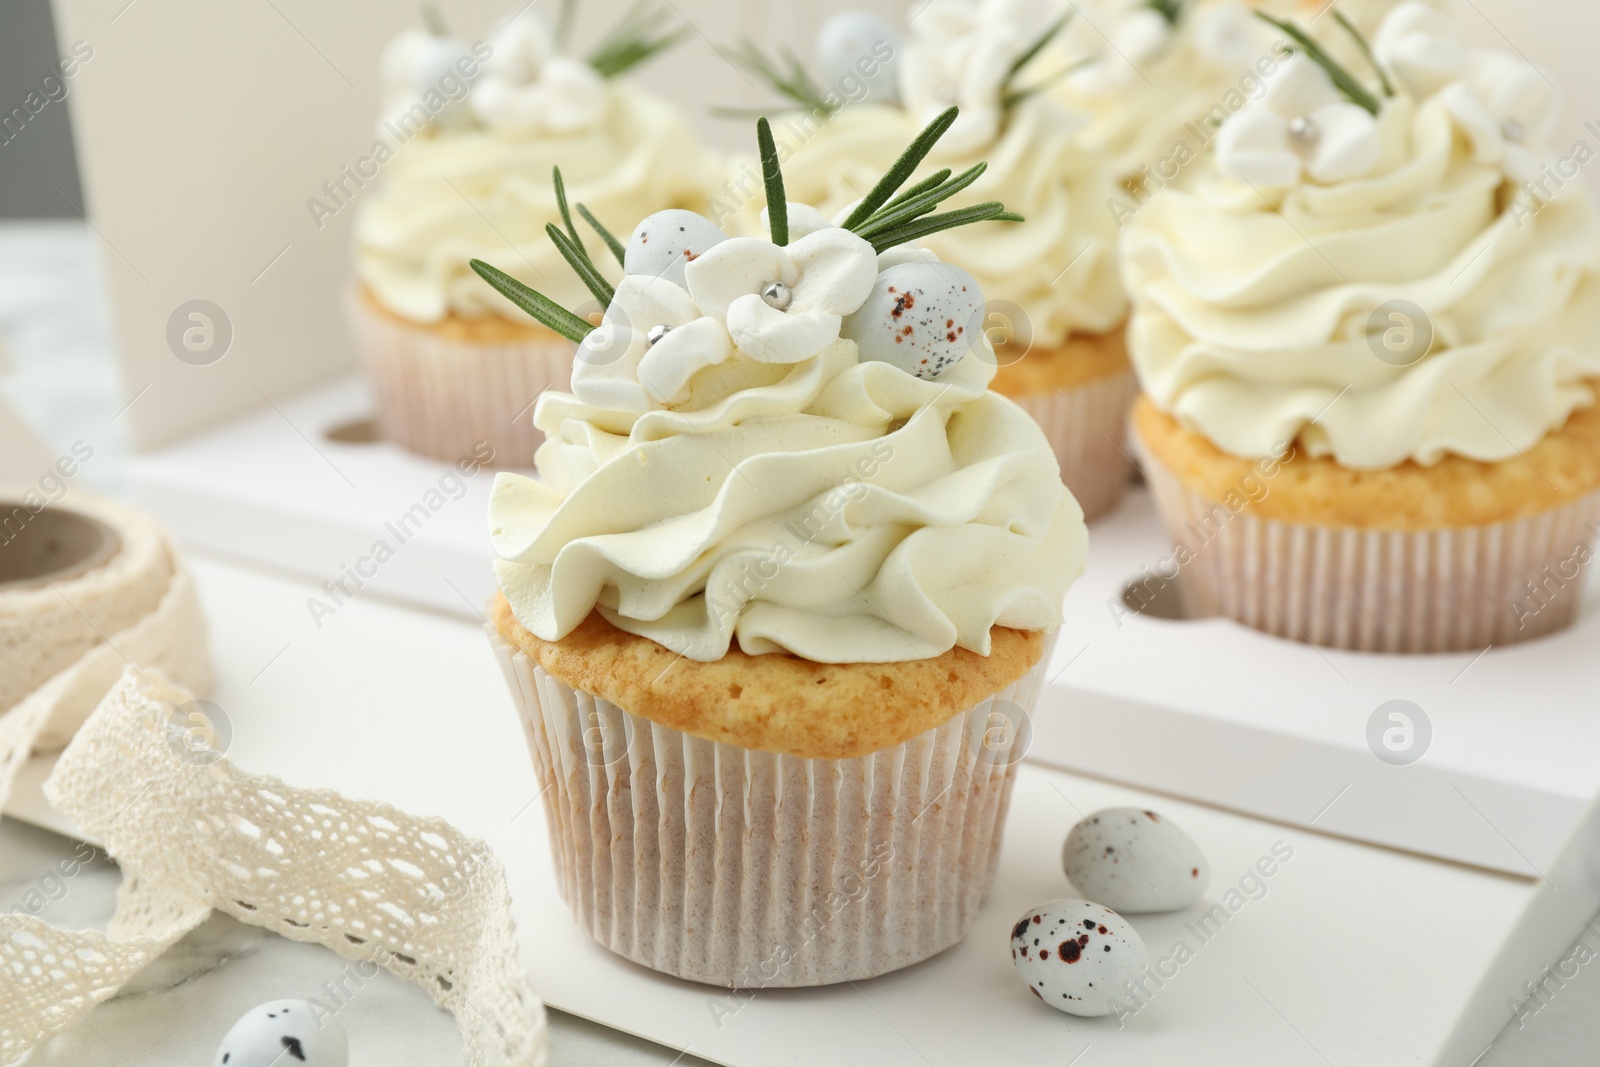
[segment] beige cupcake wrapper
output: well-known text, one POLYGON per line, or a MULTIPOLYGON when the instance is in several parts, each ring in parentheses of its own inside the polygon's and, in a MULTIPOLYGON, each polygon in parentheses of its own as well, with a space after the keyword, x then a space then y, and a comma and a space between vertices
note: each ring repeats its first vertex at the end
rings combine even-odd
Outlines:
POLYGON ((543 390, 569 388, 573 353, 570 344, 552 334, 515 342, 478 342, 448 337, 422 326, 408 324, 372 306, 356 290, 348 301, 348 312, 361 357, 374 391, 384 436, 413 452, 443 460, 478 459, 482 443, 494 448, 493 467, 531 467, 543 434, 532 425, 532 405, 543 390))
POLYGON ((1267 633, 1327 647, 1383 653, 1441 653, 1475 651, 1543 636, 1571 626, 1581 602, 1585 560, 1600 518, 1600 491, 1526 519, 1481 526, 1411 532, 1350 529, 1266 520, 1226 508, 1191 491, 1160 461, 1144 454, 1143 469, 1170 536, 1194 554, 1180 569, 1179 589, 1189 616, 1224 616, 1267 633))
POLYGON ((970 929, 994 874, 1017 763, 1031 737, 1029 722, 1049 653, 1020 681, 936 729, 870 756, 841 760, 809 760, 704 740, 627 713, 602 698, 568 687, 505 643, 492 628, 485 628, 515 697, 541 783, 558 884, 578 923, 603 946, 635 962, 678 977, 731 988, 811 986, 868 978, 913 964, 958 943, 970 929))
POLYGON ((1012 398, 1035 419, 1045 434, 1058 461, 1064 481, 1082 508, 1089 522, 1110 512, 1120 503, 1134 470, 1127 441, 1127 416, 1139 392, 1137 377, 1131 368, 1119 374, 1044 393, 1027 394, 1012 398))

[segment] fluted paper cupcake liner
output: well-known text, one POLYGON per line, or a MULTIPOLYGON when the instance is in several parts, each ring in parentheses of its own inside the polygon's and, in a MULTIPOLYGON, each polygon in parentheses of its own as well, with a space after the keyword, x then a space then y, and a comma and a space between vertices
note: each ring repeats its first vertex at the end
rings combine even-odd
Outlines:
POLYGON ((376 396, 379 421, 386 438, 414 452, 442 460, 481 459, 481 445, 493 448, 492 467, 530 467, 543 436, 532 424, 532 405, 545 388, 566 389, 570 385, 572 346, 552 333, 514 342, 477 342, 453 337, 391 317, 357 292, 349 300, 349 314, 362 359, 376 396))
POLYGON ((1132 369, 1118 374, 1051 391, 1012 397, 1042 428, 1057 458, 1064 481, 1082 508, 1089 522, 1110 512, 1119 504, 1134 470, 1127 442, 1127 416, 1140 389, 1132 369))
POLYGON ((631 714, 597 696, 566 686, 502 640, 491 626, 487 631, 517 703, 541 785, 559 887, 577 922, 603 946, 644 966, 679 977, 731 988, 813 986, 867 978, 914 964, 959 942, 969 930, 994 875, 1010 794, 1048 654, 1018 682, 949 722, 893 748, 849 760, 818 760, 750 750, 691 736, 631 714))
POLYGON ((1559 508, 1519 520, 1481 526, 1406 532, 1331 527, 1269 520, 1230 510, 1189 490, 1161 461, 1145 454, 1143 468, 1170 536, 1193 556, 1181 565, 1177 583, 1188 615, 1219 615, 1274 635, 1327 647, 1386 653, 1441 653, 1475 651, 1547 635, 1571 625, 1580 606, 1584 574, 1581 565, 1595 539, 1600 493, 1591 493, 1559 508))

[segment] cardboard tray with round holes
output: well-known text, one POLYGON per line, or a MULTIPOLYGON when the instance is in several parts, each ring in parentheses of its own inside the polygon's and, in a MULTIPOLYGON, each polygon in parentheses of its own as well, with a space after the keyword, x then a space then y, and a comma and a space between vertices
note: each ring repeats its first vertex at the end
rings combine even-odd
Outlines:
MULTIPOLYGON (((1129 581, 1141 582, 1139 602, 1148 603, 1163 586, 1148 579, 1172 550, 1142 489, 1135 488, 1121 509, 1092 527, 1088 572, 1070 588, 1049 685, 1032 723, 1031 760, 1352 838, 1524 876, 1547 869, 1600 787, 1600 719, 1589 710, 1600 687, 1600 658, 1589 654, 1600 634, 1593 598, 1575 628, 1546 639, 1469 655, 1389 656, 1323 650, 1271 637, 1222 619, 1187 620, 1163 597, 1141 614, 1123 597, 1129 581), (1409 719, 1412 763, 1369 745, 1369 729, 1396 730, 1395 707, 1409 719)), ((384 597, 475 620, 494 588, 484 518, 493 472, 468 473, 403 452, 362 429, 372 410, 364 383, 349 377, 133 461, 130 477, 141 502, 163 518, 182 540, 312 579, 323 603, 338 610, 353 597, 384 597), (372 563, 380 541, 393 556, 381 565, 372 563)))

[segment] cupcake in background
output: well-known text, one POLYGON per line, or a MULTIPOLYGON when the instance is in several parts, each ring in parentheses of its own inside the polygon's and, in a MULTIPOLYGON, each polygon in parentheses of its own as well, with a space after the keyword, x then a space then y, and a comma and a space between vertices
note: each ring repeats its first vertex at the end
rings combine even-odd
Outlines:
POLYGON ((1385 652, 1464 652, 1547 634, 1572 622, 1600 508, 1600 415, 1593 388, 1600 375, 1600 227, 1573 158, 1549 149, 1560 101, 1544 74, 1515 55, 1463 48, 1451 18, 1430 4, 1409 0, 1390 12, 1373 37, 1366 67, 1343 66, 1288 22, 1295 50, 1258 100, 1222 124, 1213 156, 1155 195, 1123 231, 1124 273, 1135 304, 1129 346, 1144 392, 1134 419, 1147 477, 1179 549, 1180 586, 1195 612, 1222 614, 1271 633, 1336 647, 1385 652))
POLYGON ((512 273, 586 313, 598 314, 550 244, 545 227, 561 223, 551 174, 560 165, 572 200, 621 234, 662 204, 702 209, 722 170, 674 107, 622 78, 633 66, 673 45, 680 35, 660 11, 617 27, 583 60, 562 53, 565 28, 553 29, 534 8, 528 7, 471 47, 437 25, 404 32, 388 45, 381 62, 386 108, 377 130, 383 146, 379 186, 365 195, 356 223, 357 285, 350 302, 354 333, 377 399, 385 436, 413 451, 448 461, 478 454, 489 444, 498 466, 530 466, 540 437, 531 420, 532 403, 546 387, 565 388, 571 372, 572 345, 518 311, 468 268, 473 257, 492 257, 512 273))
MULTIPOLYGON (((1022 405, 1043 426, 1070 489, 1091 519, 1115 507, 1132 472, 1124 445, 1126 411, 1137 388, 1123 348, 1126 305, 1115 261, 1116 225, 1106 206, 1116 190, 1109 172, 1075 142, 1083 120, 1057 106, 1044 90, 1056 72, 1047 58, 1048 46, 1071 21, 1069 5, 1055 0, 932 0, 902 30, 864 12, 830 19, 819 35, 814 73, 789 52, 770 57, 748 43, 731 53, 787 100, 789 111, 773 116, 773 129, 792 195, 841 223, 916 130, 953 103, 960 105, 960 118, 911 181, 948 171, 968 184, 948 202, 953 210, 1000 200, 1029 220, 1026 226, 961 228, 928 235, 919 242, 940 258, 971 271, 989 301, 975 316, 950 328, 997 355, 993 388, 1022 405)), ((740 161, 714 210, 747 231, 757 226, 762 189, 755 160, 740 161)))
MULTIPOLYGON (((991 352, 944 327, 982 306, 972 276, 904 243, 952 221, 933 212, 956 188, 923 185, 921 206, 902 213, 909 166, 867 183, 863 218, 844 228, 785 196, 776 146, 762 120, 769 228, 762 236, 730 237, 709 219, 674 210, 646 218, 621 256, 628 265, 597 328, 484 264, 480 269, 541 320, 580 343, 571 392, 545 393, 534 419, 545 432, 536 479, 505 472, 496 477, 489 514, 500 592, 490 636, 518 704, 542 784, 559 885, 577 920, 600 944, 647 967, 726 988, 818 985, 870 977, 926 959, 966 936, 993 876, 1011 788, 1067 585, 1083 570, 1087 531, 1040 428, 1016 405, 986 388, 996 370, 991 352)), ((905 162, 917 163, 955 117, 951 108, 914 145, 905 162)), ((967 218, 1023 226, 996 204, 967 218)), ((598 272, 574 251, 580 274, 598 272)))
POLYGON ((1049 93, 1061 106, 1089 118, 1078 134, 1078 143, 1108 169, 1122 194, 1112 212, 1119 222, 1149 194, 1203 154, 1229 104, 1241 107, 1249 96, 1259 92, 1263 76, 1256 64, 1271 60, 1273 37, 1243 0, 1080 0, 1076 13, 1050 51, 1051 64, 1065 72, 1049 93))

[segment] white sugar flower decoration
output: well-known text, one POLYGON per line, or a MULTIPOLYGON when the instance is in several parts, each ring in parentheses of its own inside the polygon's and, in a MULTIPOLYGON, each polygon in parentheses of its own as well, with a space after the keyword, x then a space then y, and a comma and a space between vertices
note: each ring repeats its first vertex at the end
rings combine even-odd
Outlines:
POLYGON ((759 238, 735 238, 719 243, 686 266, 689 295, 702 313, 725 322, 728 333, 741 352, 763 363, 793 363, 814 356, 838 337, 843 316, 857 310, 869 295, 878 272, 876 252, 869 242, 844 228, 830 227, 806 234, 784 247, 759 238))
POLYGON ((493 52, 470 96, 473 113, 489 128, 515 132, 570 132, 591 128, 604 116, 606 104, 605 82, 599 73, 584 62, 558 54, 555 36, 545 21, 534 12, 525 10, 496 33, 490 42, 493 52))
MULTIPOLYGON (((380 58, 379 73, 386 123, 410 129, 423 126, 454 128, 471 124, 472 116, 467 101, 466 82, 455 67, 458 61, 470 54, 467 46, 457 39, 421 29, 410 29, 400 33, 386 46, 380 58)), ((380 134, 387 132, 380 125, 380 134)))
POLYGON ((1226 173, 1254 185, 1284 187, 1296 184, 1306 172, 1317 182, 1332 183, 1360 177, 1370 172, 1380 159, 1381 146, 1376 119, 1369 111, 1341 97, 1328 74, 1312 60, 1297 52, 1276 72, 1261 100, 1232 116, 1220 128, 1216 142, 1218 163, 1226 173))
POLYGON ((1144 72, 1148 66, 1187 43, 1192 47, 1192 58, 1222 70, 1233 71, 1249 68, 1262 50, 1258 24, 1243 4, 1230 0, 1203 5, 1159 5, 1148 0, 1103 0, 1091 15, 1080 10, 1066 28, 1062 55, 1073 68, 1066 83, 1078 91, 1099 95, 1113 95, 1155 77, 1144 72))
POLYGON ((1426 98, 1461 76, 1466 69, 1467 56, 1460 42, 1456 22, 1448 13, 1422 0, 1403 0, 1383 21, 1373 40, 1373 52, 1383 66, 1394 73, 1418 99, 1426 98))
POLYGON ((1259 23, 1244 4, 1229 0, 1201 7, 1185 9, 1196 53, 1213 67, 1227 71, 1243 70, 1253 65, 1262 52, 1259 23))
POLYGON ((1066 82, 1079 91, 1099 95, 1109 95, 1122 90, 1140 78, 1142 69, 1170 46, 1175 37, 1175 29, 1171 21, 1146 0, 1108 0, 1092 15, 1079 12, 1068 25, 1064 33, 1063 52, 1073 69, 1066 82))
POLYGON ((1556 129, 1561 105, 1561 94, 1537 68, 1517 58, 1498 52, 1477 50, 1469 56, 1467 79, 1447 85, 1439 94, 1440 101, 1472 143, 1475 160, 1501 166, 1514 180, 1525 181, 1538 175, 1543 146, 1556 129))
POLYGON ((1013 65, 1060 16, 1056 0, 932 0, 911 22, 912 35, 898 66, 900 96, 911 116, 927 123, 954 104, 961 113, 942 140, 940 150, 953 154, 970 154, 998 137, 1004 115, 1003 91, 1011 75, 1013 65))
POLYGON ((687 400, 691 378, 702 369, 726 361, 732 348, 728 334, 720 321, 703 315, 685 290, 663 278, 647 275, 625 275, 619 284, 600 324, 580 344, 573 366, 572 391, 582 402, 601 409, 642 413, 687 400))

